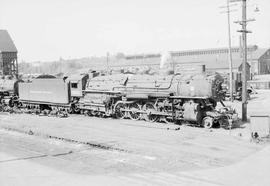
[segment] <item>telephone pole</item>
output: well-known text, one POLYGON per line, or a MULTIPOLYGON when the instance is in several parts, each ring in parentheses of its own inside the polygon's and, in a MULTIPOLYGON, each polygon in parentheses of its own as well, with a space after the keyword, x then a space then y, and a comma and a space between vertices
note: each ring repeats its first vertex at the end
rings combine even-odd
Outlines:
POLYGON ((232 10, 230 9, 231 7, 237 5, 235 4, 230 4, 231 0, 226 0, 226 6, 222 6, 219 8, 226 8, 226 11, 220 13, 225 13, 227 14, 228 34, 228 57, 229 73, 229 86, 230 96, 230 100, 233 101, 233 79, 232 68, 233 68, 232 64, 232 60, 231 43, 231 32, 230 17, 230 13, 235 11, 237 10, 232 10))
MULTIPOLYGON (((251 33, 251 31, 248 31, 246 27, 247 27, 247 22, 252 21, 254 21, 254 19, 247 20, 246 9, 247 9, 246 0, 241 0, 242 2, 242 21, 238 21, 235 23, 239 23, 242 27, 242 29, 237 32, 242 32, 242 48, 243 46, 242 55, 242 121, 246 122, 247 120, 247 33, 251 33)), ((240 1, 238 0, 230 0, 233 1, 240 1)))
POLYGON ((107 76, 110 72, 108 71, 110 71, 109 62, 109 55, 110 55, 108 51, 106 54, 106 59, 107 73, 106 72, 107 76))
MULTIPOLYGON (((241 21, 237 21, 234 23, 239 23, 242 27, 242 29, 237 31, 242 33, 242 121, 246 122, 247 120, 247 33, 251 33, 251 31, 248 31, 247 28, 247 22, 254 21, 256 20, 254 19, 247 19, 247 0, 230 0, 230 2, 242 2, 242 19, 241 21)), ((257 6, 255 11, 259 11, 257 6)))
POLYGON ((227 13, 228 29, 228 52, 229 66, 230 86, 230 100, 233 101, 233 82, 232 65, 232 61, 231 44, 231 37, 230 20, 230 7, 229 2, 230 4, 230 0, 227 0, 227 13))
POLYGON ((246 122, 247 120, 247 73, 246 67, 247 59, 247 34, 248 30, 247 32, 246 28, 247 21, 246 16, 246 0, 242 0, 242 28, 241 33, 242 31, 243 47, 243 52, 242 75, 242 121, 246 122))

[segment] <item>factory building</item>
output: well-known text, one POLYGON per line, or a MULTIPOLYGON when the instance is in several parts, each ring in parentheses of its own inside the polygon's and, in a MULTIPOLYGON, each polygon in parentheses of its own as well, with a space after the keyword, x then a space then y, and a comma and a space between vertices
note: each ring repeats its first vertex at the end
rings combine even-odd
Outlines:
POLYGON ((8 75, 17 76, 18 74, 18 66, 17 55, 17 51, 16 47, 11 38, 9 34, 6 30, 0 30, 0 75, 8 75))
MULTIPOLYGON (((172 66, 176 72, 184 66, 187 65, 201 65, 205 66, 205 71, 229 72, 228 55, 228 48, 214 48, 212 49, 191 50, 183 51, 176 51, 170 52, 171 56, 171 60, 172 66)), ((270 73, 270 49, 260 48, 255 45, 247 47, 248 54, 247 52, 248 62, 247 69, 249 75, 262 74, 266 74, 270 73)), ((127 55, 124 59, 120 60, 116 63, 111 63, 110 65, 111 69, 122 68, 137 68, 150 67, 154 69, 158 69, 160 65, 160 61, 162 60, 162 54, 155 54, 127 55)), ((234 72, 240 72, 242 67, 242 54, 241 49, 237 47, 233 47, 231 51, 232 51, 232 55, 233 69, 234 72)))

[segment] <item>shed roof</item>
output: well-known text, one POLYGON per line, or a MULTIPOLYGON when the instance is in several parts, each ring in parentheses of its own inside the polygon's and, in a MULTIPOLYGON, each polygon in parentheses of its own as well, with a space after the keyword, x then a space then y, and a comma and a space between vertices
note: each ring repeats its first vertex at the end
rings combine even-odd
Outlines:
POLYGON ((6 31, 8 30, 0 30, 0 53, 3 52, 17 52, 17 49, 8 32, 6 31))

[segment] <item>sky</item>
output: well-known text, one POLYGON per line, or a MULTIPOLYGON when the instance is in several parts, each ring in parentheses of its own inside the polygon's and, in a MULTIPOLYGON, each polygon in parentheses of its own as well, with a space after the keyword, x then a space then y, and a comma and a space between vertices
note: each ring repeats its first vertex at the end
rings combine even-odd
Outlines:
MULTIPOLYGON (((219 7, 226 5, 226 0, 201 0, 197 1, 185 0, 0 0, 0 29, 4 29, 8 30, 18 50, 19 61, 52 61, 60 58, 67 59, 95 56, 105 56, 107 52, 114 54, 120 52, 127 54, 156 53, 170 51, 186 50, 224 47, 228 47, 228 27, 226 14, 220 12, 226 10, 219 7)), ((248 23, 248 27, 253 33, 248 35, 248 44, 251 45, 255 44, 262 48, 270 48, 270 0, 248 0, 248 18, 255 18, 256 21, 248 23), (257 6, 260 12, 253 12, 257 6)), ((237 10, 231 13, 231 24, 232 46, 239 46, 239 32, 240 26, 233 22, 241 19, 241 3, 237 3, 230 8, 237 10)))

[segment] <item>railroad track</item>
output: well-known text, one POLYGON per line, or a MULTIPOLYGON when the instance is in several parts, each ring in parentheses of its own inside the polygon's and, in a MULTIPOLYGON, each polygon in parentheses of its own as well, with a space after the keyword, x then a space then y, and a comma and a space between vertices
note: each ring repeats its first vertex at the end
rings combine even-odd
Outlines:
POLYGON ((34 136, 37 136, 49 139, 53 139, 62 141, 74 144, 79 144, 94 148, 105 150, 113 150, 123 152, 128 152, 126 153, 130 152, 124 149, 118 148, 117 148, 104 144, 97 143, 86 141, 81 141, 69 138, 62 137, 46 134, 41 133, 37 132, 38 133, 31 131, 33 130, 26 131, 14 128, 8 127, 2 127, 2 129, 9 131, 17 132, 23 134, 34 136))

